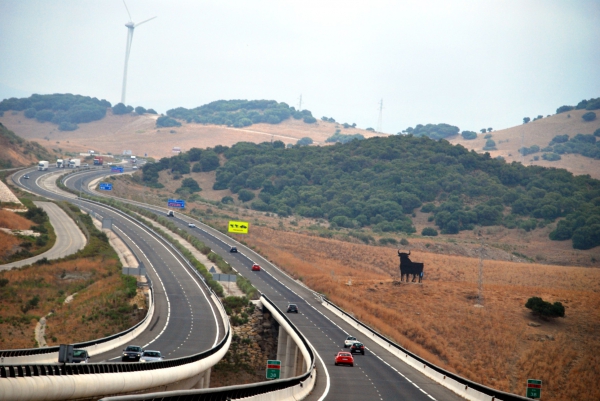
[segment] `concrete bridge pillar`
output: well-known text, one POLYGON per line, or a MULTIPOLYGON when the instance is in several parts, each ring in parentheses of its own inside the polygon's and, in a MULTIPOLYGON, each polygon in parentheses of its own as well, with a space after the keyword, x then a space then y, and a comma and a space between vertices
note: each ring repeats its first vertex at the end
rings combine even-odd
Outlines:
POLYGON ((287 337, 286 352, 286 360, 284 372, 282 372, 282 378, 288 378, 293 377, 296 371, 296 364, 297 360, 298 348, 295 342, 292 337, 288 335, 287 337))

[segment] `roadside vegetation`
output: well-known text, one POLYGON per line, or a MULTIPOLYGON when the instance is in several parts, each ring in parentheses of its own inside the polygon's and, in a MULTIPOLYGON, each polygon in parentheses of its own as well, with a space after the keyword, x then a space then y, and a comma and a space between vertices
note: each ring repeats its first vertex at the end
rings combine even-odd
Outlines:
POLYGON ((59 204, 73 216, 85 228, 84 232, 88 238, 88 244, 79 252, 59 260, 51 261, 43 259, 32 265, 17 269, 0 272, 0 348, 29 348, 38 346, 34 337, 34 329, 37 322, 42 316, 47 316, 46 339, 49 346, 65 343, 81 342, 110 335, 131 327, 145 316, 144 306, 131 303, 137 291, 135 278, 121 274, 121 265, 105 234, 95 228, 89 215, 83 213, 74 205, 61 202, 59 204), (65 303, 68 296, 74 296, 71 302, 65 303))

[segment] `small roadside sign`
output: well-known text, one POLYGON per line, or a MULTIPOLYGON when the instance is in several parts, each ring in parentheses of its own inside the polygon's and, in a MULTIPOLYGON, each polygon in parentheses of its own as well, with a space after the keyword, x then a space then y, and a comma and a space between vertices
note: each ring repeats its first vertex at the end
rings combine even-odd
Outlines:
POLYGON ((228 231, 234 233, 248 234, 249 227, 249 223, 248 222, 240 221, 229 221, 228 231))
POLYGON ((209 273, 216 273, 216 270, 214 266, 213 266, 209 269, 209 273))
POLYGON ((266 374, 266 378, 269 379, 279 379, 280 377, 281 365, 281 361, 277 360, 268 360, 267 363, 266 374))
POLYGON ((122 173, 124 172, 124 168, 121 166, 112 166, 111 169, 111 173, 122 173))
POLYGON ((99 185, 99 189, 101 190, 110 191, 112 190, 112 184, 110 183, 105 183, 101 182, 99 185))
POLYGON ((540 399, 541 397, 541 393, 542 381, 540 380, 532 379, 528 379, 527 382, 527 387, 526 396, 527 398, 536 399, 540 399))
POLYGON ((168 207, 175 208, 185 209, 185 202, 184 200, 168 199, 168 207))

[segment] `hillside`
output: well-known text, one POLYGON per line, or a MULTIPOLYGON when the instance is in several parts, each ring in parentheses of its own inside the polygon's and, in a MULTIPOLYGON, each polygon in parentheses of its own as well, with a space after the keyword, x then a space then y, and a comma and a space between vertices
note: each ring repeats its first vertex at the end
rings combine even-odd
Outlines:
POLYGON ((51 153, 45 148, 39 145, 37 142, 25 140, 11 131, 0 122, 0 169, 5 168, 18 167, 27 166, 36 163, 40 160, 49 160, 52 158, 51 153))
POLYGON ((361 134, 366 138, 383 135, 357 128, 344 128, 342 124, 321 121, 311 124, 306 124, 302 120, 288 119, 278 124, 258 123, 245 128, 237 128, 220 125, 206 125, 182 122, 182 127, 156 128, 156 121, 159 116, 150 114, 139 115, 135 114, 113 115, 109 108, 105 118, 80 125, 76 131, 60 131, 57 126, 49 123, 41 123, 34 119, 25 118, 22 112, 6 112, 0 119, 3 124, 25 139, 37 141, 49 149, 74 152, 82 152, 92 149, 103 152, 110 152, 114 154, 121 154, 123 150, 132 150, 137 156, 146 154, 157 159, 171 156, 173 147, 179 147, 184 151, 194 147, 206 148, 220 145, 229 146, 242 141, 257 143, 280 140, 287 144, 294 144, 303 137, 309 137, 317 144, 325 144, 326 139, 334 135, 338 129, 344 134, 361 134))
MULTIPOLYGON (((547 161, 542 159, 543 152, 521 156, 519 149, 523 147, 530 147, 536 144, 541 149, 545 148, 555 136, 567 134, 572 138, 579 134, 591 134, 600 128, 600 119, 588 122, 584 121, 581 116, 589 110, 572 110, 568 112, 557 114, 517 126, 502 130, 490 132, 491 139, 495 141, 497 150, 488 151, 492 157, 502 156, 508 162, 516 161, 528 165, 535 165, 547 167, 564 168, 576 175, 587 174, 596 179, 600 179, 600 159, 594 159, 575 154, 567 154, 561 155, 562 159, 557 161, 547 161), (539 160, 534 160, 534 156, 539 156, 539 160)), ((454 144, 461 144, 467 148, 482 153, 487 139, 484 138, 485 134, 478 134, 477 139, 471 140, 466 140, 459 135, 447 139, 454 144)))

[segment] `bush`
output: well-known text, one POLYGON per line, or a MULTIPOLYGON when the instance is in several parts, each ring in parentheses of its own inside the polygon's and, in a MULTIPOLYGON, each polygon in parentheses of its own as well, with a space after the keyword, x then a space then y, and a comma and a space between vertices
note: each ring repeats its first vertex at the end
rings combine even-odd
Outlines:
POLYGON ((313 143, 313 141, 311 138, 307 137, 304 137, 297 141, 297 145, 301 146, 305 146, 309 145, 313 143))
POLYGON ((438 236, 438 231, 435 229, 431 227, 427 227, 423 229, 421 235, 424 236, 438 236))
POLYGON ((226 196, 221 199, 221 203, 226 204, 232 204, 234 203, 234 199, 230 196, 226 196))
POLYGON ((560 317, 565 317, 565 309, 561 302, 556 302, 552 304, 546 301, 539 297, 533 297, 528 299, 527 303, 525 305, 526 308, 531 309, 533 313, 545 319, 549 318, 560 317))
POLYGON ((560 107, 556 110, 556 114, 557 114, 570 111, 574 109, 574 106, 569 106, 565 105, 560 107))
POLYGON ((477 138, 477 133, 473 131, 464 131, 460 134, 462 135, 464 139, 468 140, 472 140, 477 138))
POLYGON ((304 116, 303 121, 308 124, 316 123, 317 119, 312 116, 304 116))
POLYGON ((542 155, 542 159, 549 161, 556 161, 561 160, 561 156, 559 154, 553 153, 545 153, 542 155))
POLYGON ((582 119, 585 121, 592 121, 596 119, 596 113, 592 112, 588 112, 582 115, 582 119))
POLYGON ((255 198, 255 194, 249 190, 243 189, 238 192, 238 199, 243 202, 247 202, 255 198))
POLYGON ((134 110, 132 106, 126 106, 122 103, 119 103, 112 107, 113 114, 116 115, 121 115, 130 113, 134 110))
POLYGON ((156 123, 156 127, 177 127, 181 126, 181 123, 174 119, 166 116, 162 116, 157 119, 156 123))

